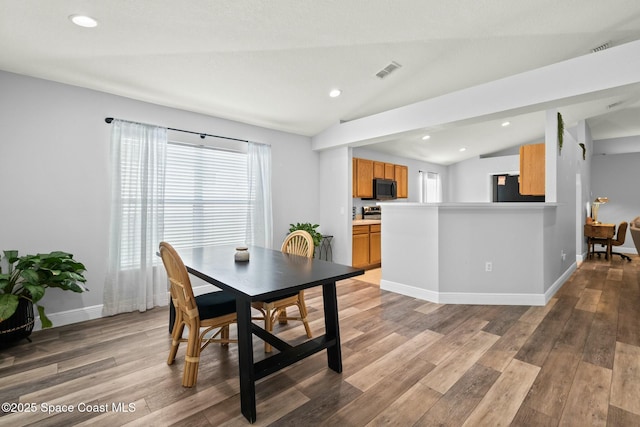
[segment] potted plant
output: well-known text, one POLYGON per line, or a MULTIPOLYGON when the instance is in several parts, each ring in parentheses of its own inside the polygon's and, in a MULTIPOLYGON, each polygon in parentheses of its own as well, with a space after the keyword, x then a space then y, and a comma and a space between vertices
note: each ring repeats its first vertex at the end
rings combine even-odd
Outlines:
POLYGON ((306 231, 310 234, 312 238, 314 243, 314 247, 318 247, 321 242, 323 237, 321 233, 316 230, 319 226, 318 224, 304 223, 297 223, 295 224, 290 224, 289 234, 290 233, 297 230, 302 230, 306 231))
POLYGON ((36 305, 43 328, 51 327, 52 323, 46 315, 43 306, 37 304, 43 297, 47 288, 56 288, 78 292, 83 292, 87 290, 84 284, 86 280, 83 274, 86 270, 83 264, 73 259, 73 255, 62 251, 56 251, 46 254, 18 256, 18 250, 5 251, 0 263, 0 337, 8 341, 6 333, 19 332, 19 339, 28 336, 33 328, 33 304, 36 305))

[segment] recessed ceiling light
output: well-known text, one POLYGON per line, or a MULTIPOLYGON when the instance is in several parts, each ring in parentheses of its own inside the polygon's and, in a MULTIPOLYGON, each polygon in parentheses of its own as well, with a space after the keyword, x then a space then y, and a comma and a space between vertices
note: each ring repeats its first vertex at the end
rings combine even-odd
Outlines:
POLYGON ((329 94, 329 96, 333 98, 337 97, 341 95, 341 90, 339 89, 332 89, 329 94))
POLYGON ((87 28, 91 28, 95 27, 99 24, 98 23, 95 19, 88 16, 82 15, 73 15, 69 16, 69 18, 73 23, 79 26, 87 28))
POLYGON ((426 140, 430 139, 430 135, 424 135, 422 138, 422 140, 426 140))
POLYGON ((506 127, 510 125, 510 122, 508 121, 503 122, 501 125, 503 126, 501 127, 506 127))
POLYGON ((461 152, 463 152, 467 150, 465 149, 467 148, 463 147, 458 150, 461 152))

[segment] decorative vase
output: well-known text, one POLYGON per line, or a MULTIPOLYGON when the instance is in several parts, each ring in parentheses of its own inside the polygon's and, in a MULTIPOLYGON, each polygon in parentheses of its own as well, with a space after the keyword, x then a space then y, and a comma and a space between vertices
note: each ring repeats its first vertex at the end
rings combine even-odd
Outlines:
POLYGON ((240 247, 236 247, 236 251, 234 257, 236 262, 248 262, 250 257, 250 255, 248 251, 248 247, 244 246, 238 246, 240 247))
POLYGON ((13 343, 22 339, 29 337, 33 329, 35 321, 32 301, 23 298, 18 299, 18 306, 14 314, 0 323, 0 346, 7 344, 13 343))

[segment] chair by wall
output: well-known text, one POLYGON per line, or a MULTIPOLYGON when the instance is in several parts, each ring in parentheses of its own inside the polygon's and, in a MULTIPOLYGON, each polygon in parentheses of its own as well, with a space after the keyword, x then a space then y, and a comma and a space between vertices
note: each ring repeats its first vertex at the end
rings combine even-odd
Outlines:
MULTIPOLYGON (((616 239, 612 240, 611 243, 612 247, 616 247, 621 246, 624 244, 626 238, 626 234, 628 226, 628 222, 622 221, 619 225, 617 229, 616 239)), ((626 260, 631 262, 631 258, 625 254, 617 252, 612 250, 611 255, 613 259, 613 255, 617 255, 626 260)), ((607 245, 607 241, 603 239, 593 239, 593 243, 596 244, 607 245)))
MULTIPOLYGON (((307 312, 303 291, 273 300, 261 301, 252 303, 252 307, 260 311, 262 316, 252 318, 255 320, 265 320, 265 331, 272 332, 275 321, 278 320, 280 324, 285 324, 290 320, 297 320, 303 322, 307 337, 311 339, 312 335, 307 319, 307 312), (297 306, 299 313, 299 317, 294 317, 287 315, 286 309, 293 306, 297 306)), ((285 253, 313 258, 314 250, 314 245, 312 236, 306 231, 302 230, 296 230, 288 235, 282 244, 281 251, 285 253)), ((271 352, 271 345, 265 342, 265 352, 271 352)))
POLYGON ((181 341, 187 343, 182 384, 185 388, 196 385, 199 363, 200 353, 209 343, 216 342, 226 346, 231 342, 238 342, 229 338, 229 326, 236 322, 236 309, 235 296, 224 291, 214 292, 194 297, 193 291, 187 269, 175 249, 169 244, 165 242, 160 242, 160 254, 169 278, 171 298, 175 309, 175 318, 172 331, 172 341, 167 364, 173 364, 181 341), (188 326, 188 338, 183 338, 184 326, 188 326), (206 333, 218 329, 211 337, 205 338, 206 333))

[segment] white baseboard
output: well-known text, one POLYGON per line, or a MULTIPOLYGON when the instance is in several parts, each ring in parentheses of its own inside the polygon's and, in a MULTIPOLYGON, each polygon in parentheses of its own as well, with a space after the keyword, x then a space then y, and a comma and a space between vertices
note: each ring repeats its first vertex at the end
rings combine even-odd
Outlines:
POLYGON ((577 269, 577 263, 572 263, 569 267, 544 294, 544 306, 548 302, 577 269))
MULTIPOLYGON (((53 325, 52 327, 57 327, 89 320, 97 319, 102 317, 102 309, 103 305, 94 305, 96 306, 85 307, 77 309, 54 313, 46 313, 48 318, 50 319, 53 325)), ((34 331, 43 329, 41 327, 40 318, 37 314, 37 310, 33 310, 36 315, 36 321, 34 327, 34 331)))
MULTIPOLYGON (((47 313, 47 317, 51 320, 53 328, 76 323, 88 320, 98 319, 104 317, 102 313, 103 304, 54 313, 47 313)), ((207 284, 208 285, 194 286, 193 289, 194 295, 198 296, 202 294, 211 292, 219 289, 207 284)), ((42 329, 39 316, 34 306, 34 312, 36 319, 33 331, 42 329)), ((171 298, 168 294, 168 300, 171 298)))
POLYGON ((543 306, 547 303, 566 281, 576 269, 576 263, 573 263, 545 293, 536 294, 534 293, 520 293, 516 294, 502 293, 470 293, 448 292, 437 292, 423 289, 387 280, 381 279, 380 284, 381 289, 424 300, 436 303, 448 304, 491 305, 520 305, 543 306))

